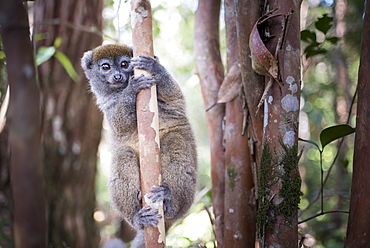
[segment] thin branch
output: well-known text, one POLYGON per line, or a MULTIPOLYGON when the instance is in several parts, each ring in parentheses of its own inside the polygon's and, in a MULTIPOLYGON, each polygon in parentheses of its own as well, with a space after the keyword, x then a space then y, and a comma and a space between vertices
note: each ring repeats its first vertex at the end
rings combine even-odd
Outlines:
POLYGON ((66 21, 61 21, 61 19, 59 18, 55 18, 47 21, 41 22, 36 22, 32 25, 34 26, 51 25, 64 25, 69 28, 79 31, 95 34, 99 36, 102 36, 115 42, 118 42, 118 39, 117 39, 105 34, 96 27, 94 26, 90 26, 90 27, 66 21))
POLYGON ((328 211, 324 212, 324 211, 319 213, 304 220, 298 222, 298 224, 301 224, 315 218, 326 214, 339 213, 344 213, 349 214, 349 211, 341 210, 331 210, 333 211, 328 211))
MULTIPOLYGON (((209 217, 212 228, 212 231, 215 237, 215 240, 217 240, 215 229, 215 227, 214 218, 213 218, 211 213, 208 207, 206 206, 204 206, 204 208, 206 211, 209 217)), ((215 241, 213 241, 214 247, 217 247, 215 241)))

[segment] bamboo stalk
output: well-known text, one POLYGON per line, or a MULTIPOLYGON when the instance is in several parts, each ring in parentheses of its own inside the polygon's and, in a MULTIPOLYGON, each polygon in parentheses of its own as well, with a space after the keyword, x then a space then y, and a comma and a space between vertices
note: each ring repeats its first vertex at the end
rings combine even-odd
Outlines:
MULTIPOLYGON (((150 188, 154 186, 158 186, 161 181, 160 150, 159 137, 159 129, 158 110, 156 90, 156 86, 154 85, 149 89, 145 89, 139 92, 137 96, 137 118, 139 142, 140 162, 141 190, 142 194, 143 206, 149 206, 153 208, 157 208, 162 217, 157 227, 145 226, 144 230, 146 247, 155 248, 165 247, 165 231, 164 220, 163 203, 154 204, 146 200, 146 195, 150 192, 150 188)), ((133 0, 131 11, 131 23, 132 29, 134 57, 141 55, 145 55, 154 57, 153 47, 152 24, 151 6, 149 1, 143 0, 133 0)), ((150 75, 146 70, 135 70, 135 77, 143 74, 146 76, 150 75)))

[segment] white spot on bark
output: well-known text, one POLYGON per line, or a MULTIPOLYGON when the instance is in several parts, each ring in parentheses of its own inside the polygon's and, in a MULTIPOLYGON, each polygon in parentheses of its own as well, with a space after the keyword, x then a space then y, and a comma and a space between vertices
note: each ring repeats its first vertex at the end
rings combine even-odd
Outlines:
POLYGON ((273 96, 269 96, 268 99, 268 103, 271 104, 273 100, 273 96))
POLYGON ((139 21, 140 24, 143 20, 143 18, 148 16, 148 12, 144 7, 141 7, 137 8, 137 10, 139 12, 133 11, 131 11, 131 17, 132 15, 131 22, 131 27, 134 28, 139 21))
POLYGON ((286 83, 290 84, 289 85, 289 90, 290 90, 292 94, 295 94, 298 90, 298 88, 297 84, 293 84, 295 80, 292 76, 288 76, 286 79, 286 83))
POLYGON ((295 80, 292 76, 289 76, 286 78, 286 82, 291 85, 295 80))
POLYGON ((62 127, 63 121, 62 117, 58 116, 55 116, 52 123, 53 123, 53 136, 55 140, 59 142, 63 140, 63 136, 64 136, 62 131, 62 127))
POLYGON ((294 94, 298 91, 298 87, 297 84, 292 84, 289 86, 289 90, 290 90, 292 94, 294 94))
POLYGON ((143 7, 139 7, 138 10, 139 14, 143 17, 147 17, 148 15, 148 11, 143 7))
POLYGON ((151 96, 149 104, 149 108, 151 112, 155 113, 152 121, 151 126, 155 131, 156 132, 155 141, 158 146, 158 148, 160 147, 159 130, 159 119, 157 104, 156 98, 157 99, 156 87, 154 84, 151 88, 151 96))
POLYGON ((65 134, 63 130, 63 118, 60 116, 56 116, 53 118, 52 125, 53 133, 53 137, 59 144, 58 150, 60 154, 64 155, 65 154, 67 150, 66 143, 66 138, 65 134))
MULTIPOLYGON (((264 129, 268 124, 268 105, 266 101, 266 100, 265 98, 264 109, 264 129)), ((270 95, 269 99, 271 97, 270 95)))
POLYGON ((268 108, 268 104, 271 104, 273 101, 273 96, 270 95, 267 100, 265 98, 264 109, 264 126, 265 128, 268 124, 268 117, 269 113, 268 108))
POLYGON ((76 155, 80 154, 81 150, 81 142, 78 140, 77 140, 73 142, 72 146, 72 150, 75 155, 76 155))
POLYGON ((131 28, 135 28, 137 22, 141 22, 142 20, 141 16, 139 16, 139 14, 134 11, 132 11, 131 14, 131 28))
POLYGON ((282 106, 286 112, 295 111, 297 111, 299 108, 299 102, 296 96, 290 95, 292 94, 288 94, 281 100, 282 106))
POLYGON ((234 213, 234 209, 230 208, 229 211, 229 213, 234 213))
POLYGON ((145 202, 147 205, 155 209, 158 209, 163 206, 163 201, 155 201, 157 202, 152 201, 149 197, 148 199, 148 194, 145 194, 144 196, 145 202))
POLYGON ((23 67, 23 73, 26 79, 30 79, 34 74, 34 68, 29 64, 25 64, 23 67))
POLYGON ((292 47, 288 44, 286 47, 286 51, 291 51, 292 49, 292 47))
POLYGON ((234 239, 240 239, 241 238, 240 234, 235 234, 233 235, 234 239))
POLYGON ((293 131, 287 131, 284 136, 283 139, 283 143, 289 147, 292 147, 294 145, 295 141, 295 132, 293 131))

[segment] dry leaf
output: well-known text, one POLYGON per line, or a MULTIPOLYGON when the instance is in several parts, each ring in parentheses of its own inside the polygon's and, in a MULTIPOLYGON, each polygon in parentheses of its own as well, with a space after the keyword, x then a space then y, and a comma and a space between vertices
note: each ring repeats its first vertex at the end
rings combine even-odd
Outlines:
POLYGON ((264 76, 268 76, 278 81, 278 64, 276 59, 270 52, 266 47, 261 38, 258 30, 258 26, 262 19, 266 20, 277 15, 267 16, 271 14, 269 11, 269 13, 259 18, 255 24, 251 32, 250 37, 249 44, 251 52, 252 66, 253 70, 257 73, 264 76))
POLYGON ((241 82, 241 69, 239 63, 239 61, 236 61, 231 67, 225 77, 219 89, 218 93, 217 102, 213 103, 211 106, 206 109, 206 111, 208 111, 213 108, 216 104, 221 103, 225 103, 231 101, 237 97, 239 95, 241 88, 242 83, 241 82))
POLYGON ((225 77, 220 87, 218 94, 218 98, 217 103, 225 103, 231 101, 236 97, 239 95, 241 86, 241 69, 239 64, 239 60, 232 65, 232 66, 225 77))

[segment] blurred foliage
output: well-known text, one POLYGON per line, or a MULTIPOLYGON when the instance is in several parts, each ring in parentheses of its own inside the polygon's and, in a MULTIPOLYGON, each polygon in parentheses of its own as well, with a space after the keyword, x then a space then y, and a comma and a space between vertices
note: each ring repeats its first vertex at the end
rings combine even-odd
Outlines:
POLYGON ((337 43, 339 39, 338 37, 332 36, 331 37, 327 36, 328 31, 332 28, 333 24, 333 17, 329 17, 326 13, 324 15, 316 20, 313 24, 316 30, 320 31, 324 36, 324 40, 320 43, 317 39, 316 33, 307 29, 301 31, 301 40, 306 42, 309 43, 305 48, 303 53, 305 54, 306 58, 308 58, 319 54, 323 54, 327 53, 327 49, 324 48, 324 43, 327 42, 331 44, 337 44, 337 43))
POLYGON ((47 61, 53 57, 55 57, 61 64, 66 71, 67 73, 74 82, 78 81, 79 76, 76 71, 69 58, 62 52, 57 50, 60 45, 61 45, 62 41, 61 37, 57 37, 54 42, 53 46, 48 47, 40 46, 36 54, 36 65, 38 66, 47 61))
POLYGON ((355 53, 353 55, 359 54, 360 52, 361 39, 362 27, 362 21, 364 13, 364 9, 365 1, 363 0, 350 0, 352 1, 347 1, 348 6, 347 13, 344 18, 347 28, 345 35, 344 35, 347 45, 345 48, 348 50, 348 56, 351 52, 355 53))
MULTIPOLYGON (((355 113, 349 116, 351 103, 356 89, 362 24, 362 14, 364 10, 364 0, 355 0, 353 1, 344 1, 345 7, 345 14, 343 20, 339 20, 340 14, 336 13, 336 5, 340 4, 339 8, 343 8, 343 1, 328 5, 323 1, 316 5, 309 4, 306 21, 309 25, 303 28, 301 35, 304 58, 303 63, 304 70, 303 75, 301 126, 305 122, 309 128, 301 131, 301 138, 319 137, 324 128, 338 124, 343 124, 348 117, 350 126, 355 126, 355 113), (320 43, 317 48, 326 50, 322 53, 307 54, 307 45, 320 43), (339 23, 344 26, 344 35, 340 37, 339 23), (340 81, 340 76, 347 75, 344 86, 340 81), (340 69, 338 65, 344 65, 340 69)), ((349 197, 352 174, 353 152, 353 145, 354 135, 349 135, 340 148, 340 140, 332 143, 326 143, 325 150, 323 154, 323 163, 324 177, 329 176, 324 188, 324 211, 337 210, 349 211, 349 197), (328 176, 329 169, 334 162, 333 168, 328 176)), ((302 190, 304 194, 301 201, 299 219, 303 220, 321 212, 320 201, 317 197, 320 190, 320 151, 313 145, 300 143, 304 150, 300 163, 300 169, 303 180, 302 190)), ((343 246, 346 233, 348 214, 341 213, 323 215, 303 223, 299 227, 302 235, 308 234, 314 241, 310 247, 339 247, 343 246)), ((351 110, 355 111, 356 103, 351 110)), ((315 139, 316 144, 321 143, 315 139)))

